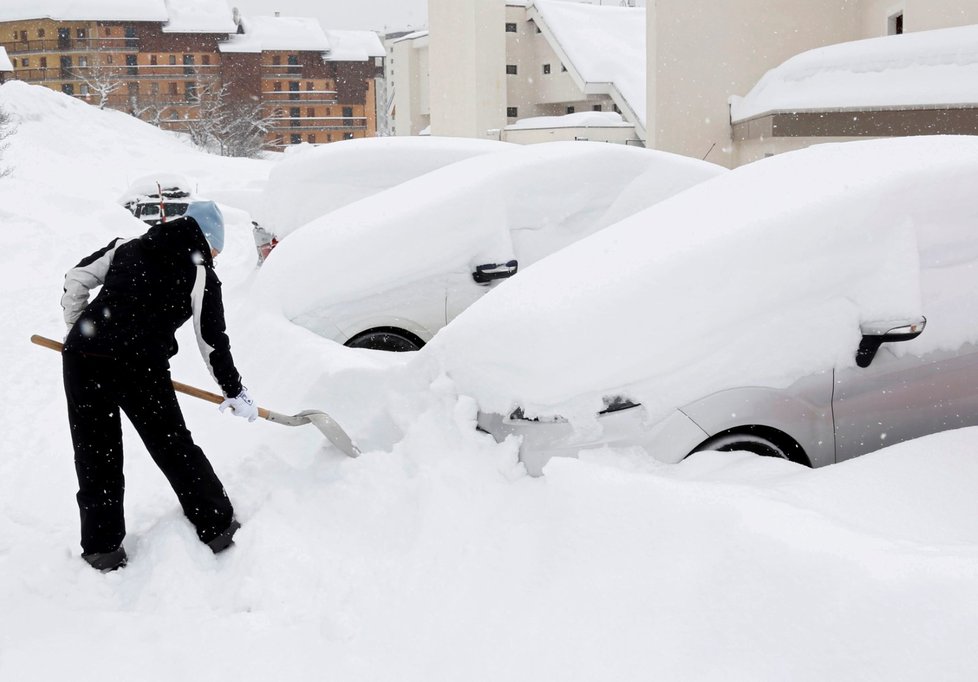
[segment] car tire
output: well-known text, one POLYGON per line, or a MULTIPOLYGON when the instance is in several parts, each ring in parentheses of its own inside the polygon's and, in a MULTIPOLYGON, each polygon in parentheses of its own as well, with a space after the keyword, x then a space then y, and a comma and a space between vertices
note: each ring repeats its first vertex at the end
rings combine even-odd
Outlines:
POLYGON ((398 330, 379 329, 381 330, 372 330, 362 333, 347 341, 345 345, 349 347, 394 352, 406 352, 419 350, 424 344, 416 336, 398 330))
POLYGON ((791 457, 783 447, 769 439, 755 434, 734 432, 721 434, 705 442, 696 448, 694 452, 711 450, 727 452, 734 451, 745 451, 762 456, 779 458, 791 461, 798 461, 791 457))

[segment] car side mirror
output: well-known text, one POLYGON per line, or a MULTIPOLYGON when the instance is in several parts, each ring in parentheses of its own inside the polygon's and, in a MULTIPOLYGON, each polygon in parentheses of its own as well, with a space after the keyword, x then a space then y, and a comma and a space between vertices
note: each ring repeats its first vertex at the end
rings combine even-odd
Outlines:
POLYGON ((926 325, 926 318, 921 317, 914 320, 890 321, 865 324, 861 327, 862 337, 856 356, 856 364, 862 368, 868 367, 872 362, 880 346, 884 343, 908 341, 914 339, 922 333, 926 325))
POLYGON ((473 279, 477 284, 486 285, 495 280, 504 279, 511 277, 518 271, 518 263, 515 259, 502 263, 496 263, 484 264, 476 266, 472 274, 473 279))

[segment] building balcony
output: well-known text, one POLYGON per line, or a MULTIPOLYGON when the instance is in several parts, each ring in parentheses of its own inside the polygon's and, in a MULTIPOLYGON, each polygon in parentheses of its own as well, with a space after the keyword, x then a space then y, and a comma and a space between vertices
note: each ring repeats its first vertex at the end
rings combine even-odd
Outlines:
POLYGON ((102 37, 100 38, 59 38, 28 40, 24 41, 20 40, 10 42, 5 44, 6 50, 11 57, 27 54, 38 53, 99 52, 138 52, 139 40, 134 38, 112 38, 102 37))

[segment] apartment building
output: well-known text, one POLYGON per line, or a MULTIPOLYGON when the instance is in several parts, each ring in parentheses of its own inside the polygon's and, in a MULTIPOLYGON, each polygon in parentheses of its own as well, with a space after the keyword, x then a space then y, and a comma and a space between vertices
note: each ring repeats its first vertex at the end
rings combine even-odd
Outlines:
POLYGON ((913 134, 978 134, 978 2, 961 0, 758 0, 657 0, 634 9, 618 3, 556 2, 552 0, 429 0, 430 31, 403 37, 393 45, 398 67, 394 79, 394 122, 396 134, 458 135, 530 142, 552 139, 596 139, 633 143, 707 160, 730 167, 818 142, 913 134), (631 130, 571 127, 568 116, 595 110, 618 113, 631 130), (839 100, 826 78, 855 95, 839 100), (543 123, 538 127, 525 125, 537 116, 543 123), (639 31, 630 16, 640 16, 639 31))
POLYGON ((150 0, 138 3, 116 0, 86 3, 53 0, 41 4, 27 0, 6 0, 0 8, 0 44, 10 57, 14 78, 55 89, 98 106, 122 110, 168 129, 183 130, 201 115, 205 101, 212 101, 218 92, 227 105, 257 103, 269 127, 265 143, 270 150, 305 142, 320 143, 376 135, 375 80, 382 67, 384 53, 378 37, 371 32, 336 32, 332 37, 313 20, 284 17, 241 17, 222 1, 205 3, 194 0, 150 0))
MULTIPOLYGON (((807 65, 806 73, 830 69, 835 73, 862 73, 865 77, 847 87, 869 94, 882 86, 872 73, 897 68, 902 63, 912 66, 904 50, 914 47, 900 38, 915 33, 978 24, 978 3, 964 0, 814 0, 741 0, 719 3, 709 0, 657 0, 647 11, 647 88, 648 146, 708 160, 731 167, 769 155, 819 142, 906 134, 965 132, 978 133, 975 109, 947 119, 938 110, 907 125, 893 125, 884 119, 919 107, 919 101, 913 96, 909 71, 894 72, 890 91, 895 94, 884 107, 849 106, 828 100, 806 102, 800 126, 790 120, 798 107, 798 100, 782 99, 784 110, 760 111, 734 123, 731 118, 731 98, 749 97, 768 72, 781 68, 803 53, 818 49, 807 65), (862 46, 852 47, 855 40, 895 38, 868 50, 888 55, 869 67, 858 64, 868 54, 862 46), (853 128, 840 127, 837 123, 845 118, 867 123, 853 128), (819 125, 834 119, 836 125, 819 125)), ((949 47, 942 58, 939 48, 923 59, 937 60, 935 65, 967 61, 967 54, 953 55, 957 47, 949 47)), ((975 80, 962 72, 958 80, 975 80)), ((812 82, 797 79, 793 82, 807 86, 812 82)))
POLYGON ((561 139, 587 139, 641 144, 644 137, 644 110, 645 11, 631 7, 592 6, 565 2, 513 0, 429 0, 429 30, 401 37, 392 44, 392 54, 399 67, 392 73, 395 133, 399 135, 418 134, 422 131, 435 135, 489 137, 522 143, 561 139), (573 124, 555 121, 559 116, 603 112, 610 116, 573 119, 573 124), (591 46, 604 43, 615 47, 597 54, 591 46), (587 40, 580 40, 583 25, 587 40))

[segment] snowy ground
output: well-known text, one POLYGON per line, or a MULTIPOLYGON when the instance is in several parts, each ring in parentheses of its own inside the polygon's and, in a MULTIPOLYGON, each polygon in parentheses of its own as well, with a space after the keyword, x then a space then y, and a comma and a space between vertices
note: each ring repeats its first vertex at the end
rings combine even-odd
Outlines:
MULTIPOLYGON (((247 214, 275 162, 234 161, 200 155, 177 140, 119 114, 101 113, 55 94, 13 83, 0 87, 0 101, 22 124, 3 160, 17 172, 0 183, 4 323, 0 481, 0 680, 538 680, 970 680, 978 666, 971 639, 978 626, 978 430, 950 432, 816 471, 747 455, 703 453, 674 466, 656 465, 636 452, 611 451, 552 463, 543 479, 526 478, 516 463, 515 443, 497 445, 474 431, 475 405, 415 362, 342 348, 253 312, 248 302, 255 258, 247 214), (235 356, 251 391, 261 403, 286 413, 313 406, 333 412, 367 449, 356 461, 326 446, 318 432, 234 419, 201 402, 182 401, 190 427, 224 480, 244 526, 233 549, 217 558, 200 544, 131 428, 126 430, 130 567, 104 576, 79 560, 74 476, 57 355, 29 344, 30 333, 61 337, 59 293, 65 269, 116 235, 138 233, 141 226, 112 203, 134 177, 162 170, 197 177, 200 194, 223 202, 232 232, 219 262, 235 356)), ((184 335, 174 377, 211 388, 190 337, 184 335)))

